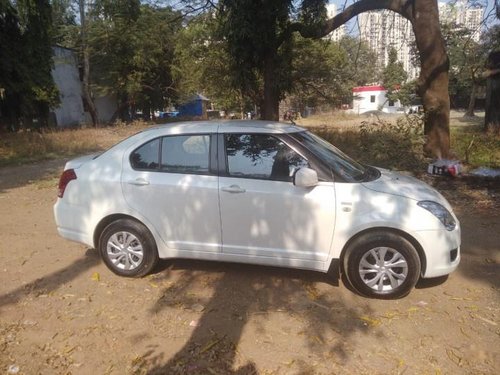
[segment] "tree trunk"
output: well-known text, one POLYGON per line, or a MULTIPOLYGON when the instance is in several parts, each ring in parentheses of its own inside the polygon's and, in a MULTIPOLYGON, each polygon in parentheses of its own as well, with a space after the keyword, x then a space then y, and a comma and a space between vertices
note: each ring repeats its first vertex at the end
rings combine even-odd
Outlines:
POLYGON ((412 25, 421 62, 421 71, 418 83, 418 92, 422 99, 424 109, 426 114, 425 119, 424 132, 427 137, 424 147, 426 154, 439 158, 445 158, 449 156, 450 144, 449 119, 450 101, 448 90, 449 79, 448 75, 449 63, 440 29, 437 0, 360 0, 355 2, 334 17, 326 21, 323 28, 319 30, 309 28, 298 22, 293 24, 283 33, 282 40, 286 39, 290 33, 298 30, 303 37, 316 38, 324 37, 334 30, 362 12, 385 9, 393 11, 401 15, 410 21, 412 25))
POLYGON ((414 0, 412 23, 421 64, 421 70, 417 86, 418 92, 422 99, 425 115, 424 133, 426 137, 426 143, 423 151, 430 156, 438 158, 448 158, 450 147, 449 115, 450 109, 450 102, 448 88, 449 79, 448 74, 449 62, 440 28, 437 0, 414 0))
POLYGON ((264 60, 264 96, 261 108, 261 119, 265 120, 278 121, 279 119, 279 106, 280 94, 278 86, 278 82, 276 82, 275 65, 275 58, 271 54, 264 60))
POLYGON ((485 131, 490 131, 496 134, 500 134, 500 51, 489 53, 487 68, 488 68, 487 77, 487 84, 485 116, 485 131))
POLYGON ((97 127, 98 121, 98 116, 96 108, 91 95, 90 86, 90 66, 88 49, 86 37, 86 30, 85 7, 85 0, 79 0, 79 5, 81 28, 81 41, 82 47, 83 69, 82 86, 84 100, 87 108, 91 116, 92 122, 94 127, 97 127))
POLYGON ((470 96, 469 101, 468 108, 464 116, 465 117, 474 117, 475 115, 474 110, 476 101, 477 91, 477 86, 475 82, 473 82, 470 96))

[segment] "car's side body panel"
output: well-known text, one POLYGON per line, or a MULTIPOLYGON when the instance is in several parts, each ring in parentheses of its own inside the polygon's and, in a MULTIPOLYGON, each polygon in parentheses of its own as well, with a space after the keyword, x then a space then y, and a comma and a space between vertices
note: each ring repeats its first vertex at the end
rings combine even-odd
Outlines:
POLYGON ((328 259, 335 224, 335 193, 333 183, 323 183, 311 188, 298 187, 289 182, 256 180, 242 178, 220 177, 220 205, 223 233, 223 252, 227 254, 237 254, 249 257, 258 256, 274 258, 288 258, 310 260, 324 262, 328 259), (241 189, 241 193, 228 192, 223 189, 236 185, 241 189))
POLYGON ((124 162, 124 168, 122 182, 123 194, 128 205, 135 211, 148 218, 169 249, 216 252, 221 252, 221 228, 219 216, 218 191, 218 176, 210 176, 140 171, 132 171, 124 162), (147 181, 148 185, 134 185, 135 180, 147 181))
POLYGON ((337 207, 337 221, 330 259, 336 259, 340 258, 347 242, 358 234, 370 229, 376 228, 400 231, 412 237, 420 246, 424 252, 427 266, 423 271, 422 277, 435 277, 452 272, 458 265, 460 259, 450 260, 450 251, 460 248, 460 227, 457 219, 457 228, 448 232, 434 215, 418 206, 416 200, 397 195, 375 192, 360 184, 344 183, 335 184, 337 207))

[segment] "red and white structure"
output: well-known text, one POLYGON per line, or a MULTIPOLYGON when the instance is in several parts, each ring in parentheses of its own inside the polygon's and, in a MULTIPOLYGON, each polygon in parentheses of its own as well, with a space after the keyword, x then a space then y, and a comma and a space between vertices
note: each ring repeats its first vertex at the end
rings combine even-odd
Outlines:
POLYGON ((391 101, 386 97, 387 90, 382 86, 362 86, 353 88, 353 107, 352 112, 356 114, 360 114, 372 111, 381 111, 385 113, 393 113, 404 112, 404 109, 399 101, 391 101))

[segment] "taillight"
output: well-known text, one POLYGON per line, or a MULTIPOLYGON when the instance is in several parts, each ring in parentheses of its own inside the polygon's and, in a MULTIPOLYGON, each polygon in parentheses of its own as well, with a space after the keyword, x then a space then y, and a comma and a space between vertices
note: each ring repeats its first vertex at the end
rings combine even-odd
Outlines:
POLYGON ((73 180, 76 180, 77 178, 75 171, 72 169, 68 169, 63 172, 60 178, 58 188, 58 197, 61 198, 63 197, 65 190, 69 182, 73 180))

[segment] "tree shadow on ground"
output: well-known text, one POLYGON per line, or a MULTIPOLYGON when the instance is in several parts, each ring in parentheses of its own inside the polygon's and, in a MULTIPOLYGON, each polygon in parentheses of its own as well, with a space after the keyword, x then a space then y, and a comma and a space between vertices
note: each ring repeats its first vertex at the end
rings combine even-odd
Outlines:
POLYGON ((498 291, 500 287, 500 222, 495 211, 491 211, 481 214, 476 212, 472 213, 463 212, 460 218, 462 229, 462 244, 461 248, 462 256, 461 262, 458 271, 470 279, 480 280, 498 291))
POLYGON ((29 295, 37 296, 43 294, 47 294, 56 290, 64 284, 69 282, 98 264, 99 264, 100 260, 98 253, 92 249, 88 249, 85 254, 85 257, 75 261, 70 265, 51 274, 37 279, 27 284, 25 284, 10 292, 1 296, 0 297, 0 308, 8 305, 15 304, 25 297, 29 295))
POLYGON ((63 170, 66 159, 57 159, 59 160, 54 160, 39 162, 32 164, 17 166, 0 167, 0 193, 1 193, 7 190, 24 186, 35 181, 59 177, 63 170))
MULTIPOLYGON (((324 357, 334 356, 344 362, 349 356, 349 338, 357 332, 367 333, 372 328, 359 319, 360 315, 369 315, 373 312, 367 302, 360 308, 352 308, 342 297, 338 289, 334 287, 328 275, 314 272, 235 264, 222 264, 197 261, 173 261, 171 268, 154 276, 157 280, 170 281, 173 268, 182 268, 182 276, 168 287, 163 290, 160 297, 149 312, 153 315, 180 303, 188 306, 197 302, 195 298, 190 299, 190 291, 194 284, 206 283, 203 275, 211 274, 214 278, 203 288, 210 288, 213 292, 209 301, 205 304, 202 316, 196 323, 190 338, 178 352, 170 358, 165 358, 163 354, 149 353, 145 361, 150 374, 205 374, 209 373, 226 374, 254 374, 258 373, 255 363, 240 356, 238 348, 246 325, 252 320, 252 325, 257 324, 257 330, 264 338, 267 329, 257 321, 263 319, 267 322, 273 314, 283 313, 299 317, 305 327, 288 327, 292 338, 298 335, 303 339, 308 350, 324 357)), ((307 363, 300 363, 302 373, 309 373, 310 369, 307 363)), ((295 349, 291 347, 288 355, 292 357, 295 349)))

